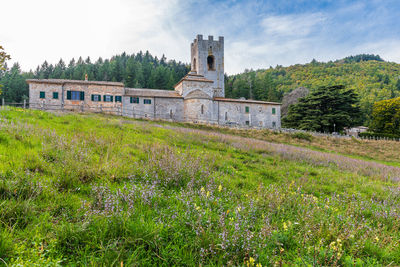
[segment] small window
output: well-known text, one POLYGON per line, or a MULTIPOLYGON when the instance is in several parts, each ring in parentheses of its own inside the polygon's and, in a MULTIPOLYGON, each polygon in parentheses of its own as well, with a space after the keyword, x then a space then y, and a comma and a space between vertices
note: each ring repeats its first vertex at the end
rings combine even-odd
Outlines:
POLYGON ((247 121, 244 123, 248 126, 250 124, 249 121, 247 121))
POLYGON ((208 70, 215 70, 215 60, 214 56, 211 55, 207 57, 207 60, 208 70))
POLYGON ((67 91, 67 100, 84 100, 84 92, 82 91, 67 91))
POLYGON ((45 92, 44 91, 40 91, 40 99, 45 99, 45 92))
POLYGON ((151 104, 151 99, 144 99, 144 104, 151 104))
POLYGON ((53 99, 58 99, 59 97, 59 93, 57 92, 53 92, 53 99))
POLYGON ((171 108, 169 114, 170 118, 172 118, 173 113, 171 108))
POLYGON ((91 97, 91 101, 96 102, 102 101, 101 100, 101 95, 96 94, 92 94, 91 97))
POLYGON ((274 120, 272 123, 272 127, 275 128, 276 128, 276 122, 274 120))
POLYGON ((225 120, 228 120, 228 114, 229 113, 225 112, 225 120))
POLYGON ((259 110, 260 114, 262 111, 262 107, 260 105, 259 110))
POLYGON ((113 96, 111 95, 104 95, 103 97, 103 101, 106 102, 113 102, 113 96))
POLYGON ((276 108, 272 108, 272 114, 275 115, 276 113, 276 108))
POLYGON ((130 103, 134 103, 138 104, 139 102, 139 98, 137 97, 130 97, 130 103))
POLYGON ((204 114, 204 105, 201 105, 201 114, 204 114))
POLYGON ((122 102, 122 96, 115 96, 115 102, 122 102))
POLYGON ((245 113, 249 113, 250 111, 250 110, 249 106, 246 106, 245 109, 245 113))

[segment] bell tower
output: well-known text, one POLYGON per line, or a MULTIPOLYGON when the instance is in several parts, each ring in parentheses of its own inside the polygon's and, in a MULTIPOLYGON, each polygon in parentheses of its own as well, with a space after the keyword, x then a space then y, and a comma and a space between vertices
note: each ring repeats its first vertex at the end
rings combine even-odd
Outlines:
POLYGON ((224 82, 224 38, 220 36, 218 40, 213 40, 213 36, 208 36, 208 40, 203 40, 203 35, 197 35, 196 40, 195 38, 191 46, 191 70, 197 74, 203 76, 207 79, 213 81, 214 97, 225 97, 224 82))

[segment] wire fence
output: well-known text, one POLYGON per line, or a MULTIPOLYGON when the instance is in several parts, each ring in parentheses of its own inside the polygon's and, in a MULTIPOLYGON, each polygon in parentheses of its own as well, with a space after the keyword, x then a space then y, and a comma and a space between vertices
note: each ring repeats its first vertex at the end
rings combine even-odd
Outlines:
POLYGON ((304 133, 319 137, 345 138, 349 139, 354 138, 365 140, 383 140, 400 141, 400 138, 395 138, 372 136, 363 136, 365 137, 336 133, 325 133, 308 131, 295 129, 262 127, 254 125, 241 125, 237 123, 228 121, 221 121, 217 119, 205 120, 199 120, 196 118, 170 112, 166 114, 159 112, 147 112, 133 108, 129 110, 119 105, 110 106, 108 105, 101 105, 91 106, 83 103, 79 105, 65 104, 61 105, 57 104, 50 104, 42 102, 40 103, 30 103, 25 100, 21 103, 5 102, 3 98, 0 103, 1 108, 4 109, 8 106, 17 107, 27 109, 32 109, 48 111, 71 112, 84 112, 108 114, 139 119, 160 120, 175 122, 187 122, 210 125, 227 128, 244 129, 267 129, 276 133, 284 133, 289 134, 304 133))

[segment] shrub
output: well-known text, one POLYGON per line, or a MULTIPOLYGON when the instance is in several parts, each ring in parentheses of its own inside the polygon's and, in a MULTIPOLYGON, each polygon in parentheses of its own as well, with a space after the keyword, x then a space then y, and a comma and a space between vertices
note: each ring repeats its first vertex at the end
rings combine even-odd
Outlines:
POLYGON ((311 142, 313 138, 314 137, 310 134, 305 132, 296 132, 291 134, 290 133, 291 137, 298 139, 309 141, 311 142))

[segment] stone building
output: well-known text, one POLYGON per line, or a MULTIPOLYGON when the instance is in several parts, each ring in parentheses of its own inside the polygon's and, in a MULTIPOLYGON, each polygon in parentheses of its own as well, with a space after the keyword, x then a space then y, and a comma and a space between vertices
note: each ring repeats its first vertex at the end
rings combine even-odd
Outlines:
POLYGON ((51 79, 28 79, 30 98, 30 108, 36 108, 69 109, 76 110, 109 112, 137 118, 159 119, 175 121, 181 121, 232 126, 231 125, 267 128, 277 128, 281 127, 280 114, 280 103, 251 100, 225 98, 224 77, 224 37, 219 37, 218 41, 209 36, 207 40, 203 39, 202 35, 198 35, 191 45, 191 71, 174 86, 174 90, 164 90, 133 88, 125 88, 123 83, 114 82, 65 80, 51 79))

